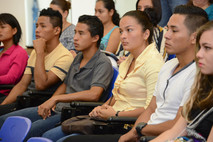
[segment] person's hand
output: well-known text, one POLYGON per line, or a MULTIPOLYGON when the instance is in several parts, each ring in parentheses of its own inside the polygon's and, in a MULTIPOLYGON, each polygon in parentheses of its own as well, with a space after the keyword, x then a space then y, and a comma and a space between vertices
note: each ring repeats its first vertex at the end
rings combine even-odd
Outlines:
POLYGON ((89 116, 93 118, 97 118, 98 117, 98 113, 99 113, 102 108, 103 110, 102 106, 98 106, 94 108, 89 114, 89 116))
POLYGON ((136 131, 134 127, 129 131, 129 132, 121 136, 118 142, 137 142, 139 138, 136 131))
POLYGON ((38 107, 38 115, 40 115, 45 121, 46 118, 51 116, 51 110, 54 110, 55 108, 55 104, 56 104, 54 100, 54 99, 51 98, 39 106, 38 107))
POLYGON ((110 117, 113 116, 115 116, 116 112, 112 107, 113 106, 106 105, 102 106, 105 107, 101 109, 98 113, 98 117, 106 120, 110 117))
POLYGON ((37 54, 41 53, 45 53, 44 52, 46 48, 46 40, 42 38, 38 38, 40 39, 33 40, 33 46, 37 54))

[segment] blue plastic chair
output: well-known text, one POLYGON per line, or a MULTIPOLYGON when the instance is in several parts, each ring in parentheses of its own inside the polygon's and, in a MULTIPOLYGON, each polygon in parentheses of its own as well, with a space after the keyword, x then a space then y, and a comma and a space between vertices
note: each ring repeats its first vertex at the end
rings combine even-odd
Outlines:
POLYGON ((109 86, 109 94, 107 100, 112 96, 112 91, 114 87, 114 84, 119 73, 117 68, 116 70, 115 66, 114 68, 113 66, 114 71, 112 79, 109 86))
POLYGON ((53 142, 53 141, 47 138, 39 137, 31 137, 30 140, 29 138, 27 142, 53 142))
POLYGON ((31 125, 31 120, 25 117, 17 116, 11 116, 6 119, 2 127, 1 126, 0 135, 0 141, 5 142, 22 142, 26 136, 30 129, 31 125))

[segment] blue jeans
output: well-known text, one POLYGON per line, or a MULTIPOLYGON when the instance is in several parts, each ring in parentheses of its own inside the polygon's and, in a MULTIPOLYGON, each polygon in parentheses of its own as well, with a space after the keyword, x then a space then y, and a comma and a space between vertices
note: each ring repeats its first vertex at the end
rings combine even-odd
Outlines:
POLYGON ((62 141, 69 137, 71 136, 78 135, 80 134, 75 133, 77 134, 69 134, 71 135, 66 134, 62 131, 61 126, 57 126, 59 127, 56 127, 44 133, 42 136, 43 137, 50 139, 55 142, 57 141, 58 142, 64 142, 62 141))
POLYGON ((27 140, 31 137, 41 137, 43 133, 55 127, 56 124, 60 122, 60 117, 61 117, 60 113, 58 113, 52 112, 51 116, 49 117, 45 120, 44 121, 40 115, 39 117, 37 110, 38 110, 37 107, 29 107, 31 108, 27 108, 20 110, 16 111, 0 116, 0 127, 2 126, 4 121, 10 116, 23 116, 29 118, 31 120, 32 124, 29 132, 25 139, 26 140, 27 140))
POLYGON ((170 18, 173 13, 174 10, 176 6, 181 5, 188 4, 186 3, 190 0, 161 0, 162 13, 162 17, 160 22, 159 23, 160 26, 162 27, 166 26, 170 18))

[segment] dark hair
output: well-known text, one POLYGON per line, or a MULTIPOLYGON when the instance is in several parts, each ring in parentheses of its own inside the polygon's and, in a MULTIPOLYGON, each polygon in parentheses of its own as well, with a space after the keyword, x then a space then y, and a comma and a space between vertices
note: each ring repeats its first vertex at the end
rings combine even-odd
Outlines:
MULTIPOLYGON (((1 13, 0 16, 0 25, 7 24, 9 24, 13 29, 16 28, 17 30, 16 34, 14 35, 13 36, 13 42, 16 46, 19 42, 22 34, 22 31, 18 21, 17 20, 14 16, 8 13, 1 13)), ((0 43, 1 45, 1 41, 0 43)))
MULTIPOLYGON (((153 6, 153 10, 155 13, 153 14, 155 14, 153 18, 154 18, 155 24, 157 22, 156 26, 160 21, 162 16, 162 15, 161 1, 159 0, 151 0, 153 6)), ((137 0, 136 5, 136 10, 138 10, 138 4, 140 0, 137 0)))
POLYGON ((150 34, 148 40, 149 44, 153 43, 152 42, 153 32, 153 25, 149 19, 148 15, 143 11, 133 10, 135 11, 130 11, 126 13, 125 13, 123 17, 128 16, 133 17, 137 20, 139 24, 141 24, 143 32, 148 29, 150 32, 150 34))
POLYGON ((88 25, 89 29, 88 30, 93 38, 94 36, 98 35, 99 36, 99 40, 97 42, 97 47, 101 46, 100 45, 101 39, 103 36, 104 28, 102 23, 99 19, 98 17, 89 15, 83 15, 79 17, 78 22, 79 23, 83 23, 87 25, 88 25))
POLYGON ((206 12, 201 8, 194 6, 185 5, 181 5, 176 7, 173 14, 177 14, 186 15, 186 17, 184 21, 184 23, 188 29, 190 33, 190 34, 195 32, 198 28, 207 22, 208 22, 208 16, 206 12))
POLYGON ((69 12, 70 7, 71 9, 71 3, 69 1, 63 0, 52 0, 50 4, 56 5, 60 7, 63 11, 64 13, 64 11, 68 11, 69 12))
POLYGON ((154 27, 157 27, 157 24, 160 22, 158 20, 160 19, 157 19, 157 15, 158 15, 156 11, 154 10, 156 9, 150 8, 145 8, 144 12, 146 12, 146 13, 149 17, 150 20, 154 27))
POLYGON ((40 12, 40 16, 46 16, 50 18, 50 22, 53 26, 54 27, 60 27, 61 31, 60 34, 61 36, 63 22, 62 21, 62 16, 59 11, 56 11, 51 8, 47 8, 49 9, 44 9, 40 12))
POLYGON ((113 0, 97 0, 96 2, 102 1, 104 3, 104 7, 107 9, 109 10, 107 11, 114 10, 114 13, 112 17, 112 22, 116 25, 118 26, 119 25, 120 17, 115 8, 115 4, 113 0))

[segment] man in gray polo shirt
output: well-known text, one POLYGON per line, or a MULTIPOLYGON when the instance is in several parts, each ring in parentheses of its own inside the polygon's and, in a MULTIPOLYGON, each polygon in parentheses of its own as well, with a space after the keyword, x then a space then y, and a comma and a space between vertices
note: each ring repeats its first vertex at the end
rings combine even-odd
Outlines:
POLYGON ((46 131, 50 129, 54 128, 55 124, 60 123, 60 112, 62 108, 67 103, 73 101, 98 101, 101 96, 108 87, 112 78, 113 74, 113 69, 110 61, 105 55, 105 54, 100 52, 99 47, 101 39, 103 36, 103 25, 101 21, 95 16, 82 15, 79 19, 78 23, 75 28, 74 42, 76 50, 81 51, 76 57, 73 62, 70 68, 67 76, 64 82, 56 91, 51 98, 39 106, 20 110, 4 115, 0 117, 2 123, 7 117, 16 115, 28 117, 32 122, 32 126, 28 134, 26 139, 35 136, 40 136, 46 131))

